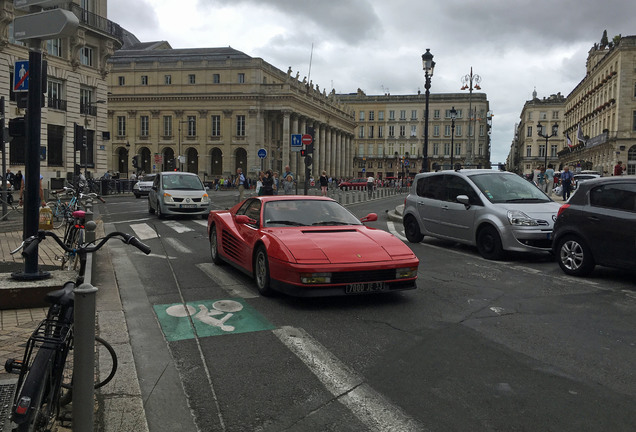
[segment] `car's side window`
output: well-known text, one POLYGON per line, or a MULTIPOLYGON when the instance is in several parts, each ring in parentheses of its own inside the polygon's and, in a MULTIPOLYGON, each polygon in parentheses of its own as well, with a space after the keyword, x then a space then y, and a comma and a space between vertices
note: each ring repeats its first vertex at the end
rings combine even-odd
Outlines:
POLYGON ((261 204, 260 200, 252 200, 248 205, 246 209, 245 210, 245 215, 257 221, 257 225, 260 222, 261 204))
POLYGON ((431 176, 426 176, 419 179, 417 183, 416 190, 418 196, 425 198, 435 199, 440 200, 445 199, 444 195, 443 184, 443 176, 439 175, 435 175, 431 176))
POLYGON ((479 204, 479 198, 474 190, 464 179, 454 175, 446 175, 446 182, 445 186, 447 194, 445 200, 452 202, 457 202, 456 197, 459 195, 467 195, 469 199, 471 204, 479 204))
POLYGON ((604 185, 593 188, 590 192, 590 203, 592 206, 609 208, 627 211, 636 212, 636 184, 616 184, 612 185, 604 185))
POLYGON ((155 177, 153 181, 153 187, 158 188, 159 184, 160 175, 159 175, 155 176, 155 177))

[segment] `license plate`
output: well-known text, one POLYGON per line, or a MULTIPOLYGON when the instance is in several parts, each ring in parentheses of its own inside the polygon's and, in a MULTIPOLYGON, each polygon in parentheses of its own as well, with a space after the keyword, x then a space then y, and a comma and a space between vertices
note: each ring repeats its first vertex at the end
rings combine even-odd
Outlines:
POLYGON ((357 283, 347 284, 345 288, 345 294, 353 294, 371 292, 381 291, 385 289, 385 282, 369 282, 367 283, 357 283))
POLYGON ((195 208, 198 206, 195 204, 182 204, 181 203, 180 208, 195 208))

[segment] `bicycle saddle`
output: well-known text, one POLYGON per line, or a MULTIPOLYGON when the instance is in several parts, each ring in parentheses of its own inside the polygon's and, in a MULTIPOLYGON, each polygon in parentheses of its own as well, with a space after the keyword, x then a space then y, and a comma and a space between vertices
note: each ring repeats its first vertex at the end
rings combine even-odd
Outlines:
POLYGON ((61 289, 49 292, 46 296, 46 300, 50 303, 62 305, 64 306, 74 304, 74 294, 73 290, 75 287, 75 283, 71 281, 65 283, 61 289))
POLYGON ((73 211, 72 216, 75 218, 84 219, 85 217, 85 211, 81 210, 75 210, 77 211, 73 211))

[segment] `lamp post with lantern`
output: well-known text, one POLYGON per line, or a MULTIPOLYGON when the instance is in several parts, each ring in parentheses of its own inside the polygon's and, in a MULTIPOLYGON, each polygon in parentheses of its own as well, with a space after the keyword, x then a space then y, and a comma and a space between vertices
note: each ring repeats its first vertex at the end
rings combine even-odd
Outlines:
POLYGON ((454 144, 454 139, 455 121, 457 116, 457 112, 453 106, 450 111, 451 123, 451 151, 450 158, 451 170, 454 170, 454 155, 455 151, 454 144))
POLYGON ((481 88, 479 85, 481 81, 481 77, 478 75, 473 73, 472 66, 469 74, 465 75, 462 79, 463 87, 462 85, 461 90, 469 90, 469 102, 468 125, 468 136, 467 155, 465 165, 469 168, 472 166, 473 162, 474 153, 471 141, 471 125, 474 118, 472 106, 472 94, 473 90, 480 90, 481 88))
POLYGON ((550 135, 547 135, 547 133, 544 133, 544 126, 539 121, 537 124, 537 133, 539 137, 545 138, 544 167, 547 170, 548 148, 548 140, 553 137, 557 136, 558 132, 558 123, 555 122, 552 126, 552 131, 550 135))
POLYGON ((423 154, 423 159, 422 168, 423 172, 429 172, 428 161, 428 142, 429 110, 429 98, 430 94, 431 78, 433 75, 435 64, 433 60, 434 55, 430 53, 430 49, 428 47, 422 57, 422 62, 425 75, 425 122, 423 154))

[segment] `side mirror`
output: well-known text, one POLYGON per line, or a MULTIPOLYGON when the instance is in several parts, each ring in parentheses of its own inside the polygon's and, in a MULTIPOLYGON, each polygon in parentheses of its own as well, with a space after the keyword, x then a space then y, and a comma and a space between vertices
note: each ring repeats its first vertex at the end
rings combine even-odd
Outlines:
POLYGON ((455 198, 458 202, 464 204, 468 209, 470 206, 470 200, 468 196, 466 195, 459 195, 455 198))
POLYGON ((254 225, 258 223, 257 221, 245 215, 237 215, 236 218, 236 222, 240 224, 249 224, 254 225))
POLYGON ((377 221, 378 217, 376 213, 371 213, 366 216, 360 219, 360 221, 364 223, 366 222, 370 222, 377 221))

